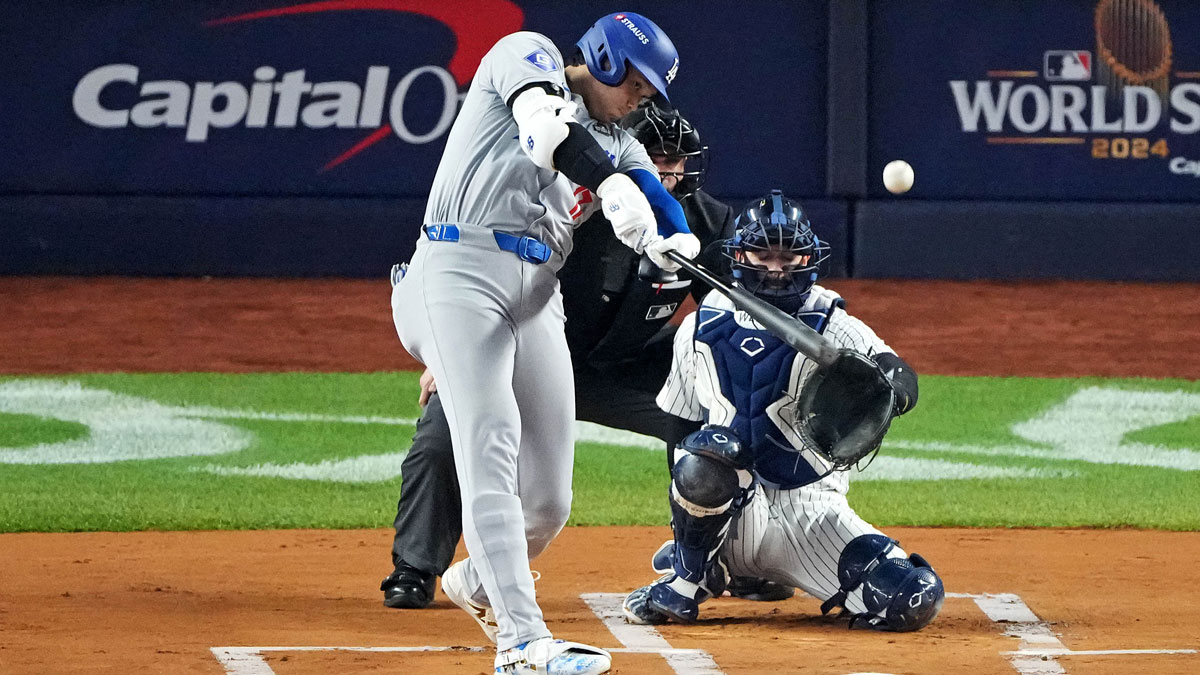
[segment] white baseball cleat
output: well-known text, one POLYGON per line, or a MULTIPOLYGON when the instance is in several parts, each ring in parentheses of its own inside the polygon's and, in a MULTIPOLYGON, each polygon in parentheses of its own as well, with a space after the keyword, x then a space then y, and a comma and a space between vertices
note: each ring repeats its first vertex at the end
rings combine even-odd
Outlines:
POLYGON ((605 650, 578 643, 543 637, 497 653, 495 661, 495 674, 502 675, 597 675, 609 672, 611 665, 611 655, 605 650))
POLYGON ((492 643, 496 644, 499 629, 495 615, 491 607, 474 602, 464 580, 465 564, 465 559, 450 566, 443 574, 441 580, 441 588, 446 596, 475 620, 492 643))

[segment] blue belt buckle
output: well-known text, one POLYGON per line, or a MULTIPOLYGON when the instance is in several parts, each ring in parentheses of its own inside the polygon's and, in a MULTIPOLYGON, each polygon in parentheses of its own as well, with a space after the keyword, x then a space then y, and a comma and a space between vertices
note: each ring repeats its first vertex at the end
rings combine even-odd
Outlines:
POLYGON ((542 264, 546 262, 550 259, 552 252, 549 246, 542 242, 530 236, 523 236, 518 240, 516 254, 523 260, 535 264, 542 264))

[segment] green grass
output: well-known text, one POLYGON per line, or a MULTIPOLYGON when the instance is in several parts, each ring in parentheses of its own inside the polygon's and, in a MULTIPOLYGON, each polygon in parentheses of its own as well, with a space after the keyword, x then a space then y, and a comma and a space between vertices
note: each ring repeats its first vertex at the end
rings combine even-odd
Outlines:
MULTIPOLYGON (((0 531, 48 531, 386 527, 391 523, 401 484, 397 469, 413 433, 417 389, 416 374, 115 374, 36 378, 0 378, 0 531), (329 463, 344 470, 353 482, 330 480, 329 463), (290 467, 266 476, 268 465, 290 467), (112 462, 113 452, 128 453, 112 462)), ((920 406, 894 424, 879 459, 851 484, 850 502, 864 518, 878 525, 1057 527, 1127 527, 1200 530, 1200 383, 1181 380, 922 377, 920 406), (905 480, 880 480, 890 475, 912 476, 905 480)), ((573 524, 665 524, 667 474, 662 450, 580 443, 577 448, 573 524)))

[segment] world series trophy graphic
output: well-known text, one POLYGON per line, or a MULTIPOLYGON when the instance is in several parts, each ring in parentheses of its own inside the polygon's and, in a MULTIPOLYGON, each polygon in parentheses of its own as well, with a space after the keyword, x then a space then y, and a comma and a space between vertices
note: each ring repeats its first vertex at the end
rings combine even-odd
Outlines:
POLYGON ((1169 95, 1168 77, 1172 64, 1172 43, 1168 24, 1162 11, 1154 0, 1100 0, 1096 8, 1095 19, 1097 49, 1096 70, 1097 83, 1106 86, 1109 98, 1120 98, 1125 86, 1144 86, 1153 89, 1165 103, 1169 95))

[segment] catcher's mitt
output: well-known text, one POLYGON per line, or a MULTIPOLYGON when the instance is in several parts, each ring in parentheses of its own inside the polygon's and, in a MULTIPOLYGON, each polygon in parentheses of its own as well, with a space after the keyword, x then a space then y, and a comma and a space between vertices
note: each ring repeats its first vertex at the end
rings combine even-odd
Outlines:
POLYGON ((804 387, 797 401, 798 431, 806 444, 830 462, 834 471, 847 469, 880 447, 883 438, 895 414, 895 394, 888 378, 874 360, 851 350, 841 349, 836 360, 829 366, 818 369, 804 387))

